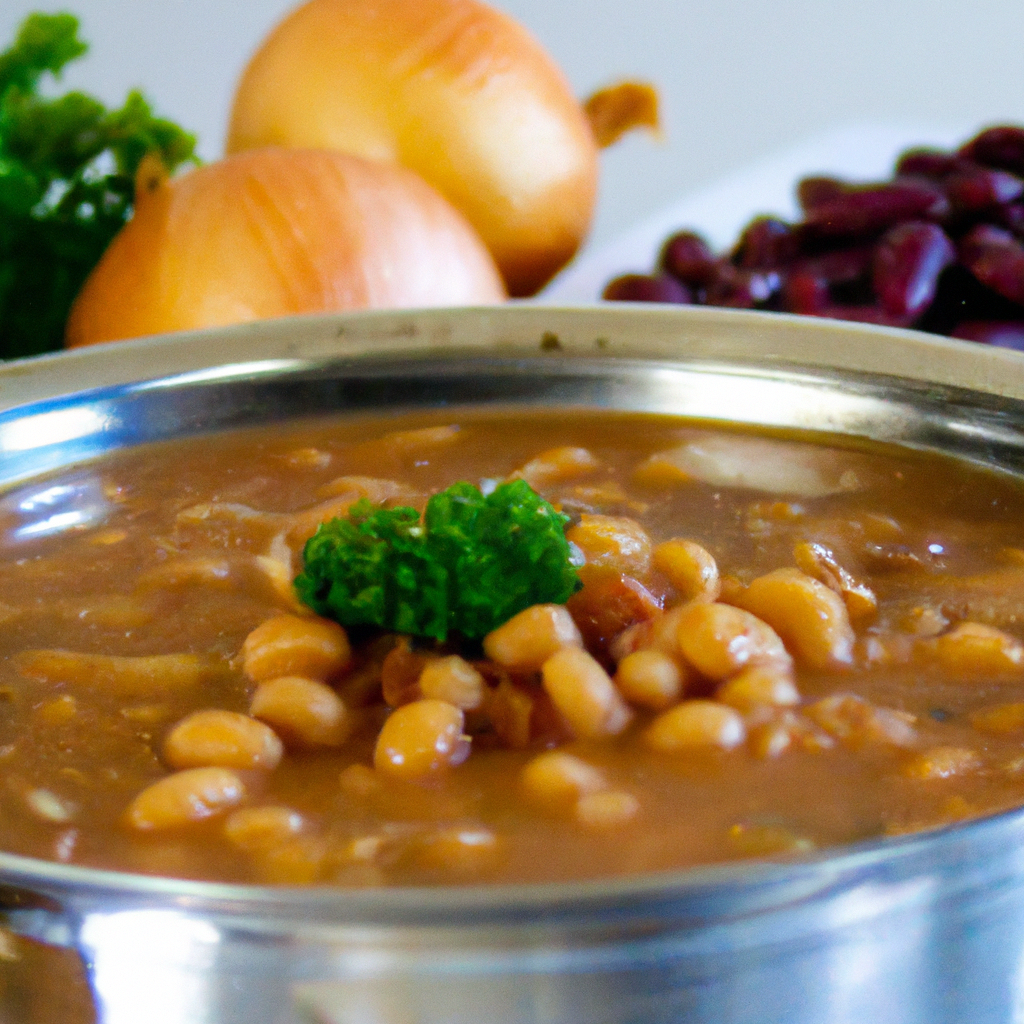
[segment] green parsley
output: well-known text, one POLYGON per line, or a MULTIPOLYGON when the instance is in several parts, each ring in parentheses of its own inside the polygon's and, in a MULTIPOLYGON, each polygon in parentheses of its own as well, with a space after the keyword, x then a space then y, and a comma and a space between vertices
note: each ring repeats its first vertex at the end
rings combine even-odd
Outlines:
POLYGON ((147 100, 138 92, 130 92, 122 108, 108 111, 98 100, 77 91, 49 99, 38 92, 45 75, 58 77, 66 65, 84 54, 88 47, 78 37, 78 20, 70 14, 36 14, 23 21, 13 46, 0 54, 0 359, 26 356, 61 348, 68 311, 80 287, 116 233, 131 216, 136 168, 147 153, 157 152, 169 171, 194 158, 195 138, 170 121, 154 117, 147 100))
POLYGON ((352 508, 348 516, 322 524, 304 547, 304 569, 294 582, 303 601, 321 615, 333 618, 345 626, 371 626, 443 641, 451 631, 469 639, 479 639, 530 605, 541 603, 564 603, 581 585, 564 532, 569 519, 536 494, 524 480, 502 484, 486 497, 474 485, 460 481, 429 499, 423 517, 413 508, 378 509, 364 499, 352 508))

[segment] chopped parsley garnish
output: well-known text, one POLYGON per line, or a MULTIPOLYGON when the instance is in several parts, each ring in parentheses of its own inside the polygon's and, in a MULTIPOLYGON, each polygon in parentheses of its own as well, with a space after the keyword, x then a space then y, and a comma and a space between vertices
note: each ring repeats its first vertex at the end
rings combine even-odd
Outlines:
POLYGON ((477 640, 533 603, 563 603, 581 586, 564 532, 568 517, 558 512, 522 479, 502 484, 486 496, 474 485, 462 481, 429 498, 423 517, 413 508, 379 509, 364 499, 351 508, 348 516, 323 523, 304 547, 305 567, 294 583, 303 601, 320 614, 334 619, 346 627, 369 626, 444 641, 450 633, 477 640))
POLYGON ((26 356, 61 348, 68 311, 80 287, 116 233, 132 215, 135 173, 143 156, 154 151, 169 171, 194 158, 195 138, 172 122, 155 117, 145 97, 132 91, 120 109, 108 110, 98 100, 76 91, 51 99, 38 92, 45 75, 58 77, 66 65, 84 54, 88 47, 78 37, 78 20, 70 14, 36 14, 26 18, 12 47, 0 54, 0 359, 26 356))

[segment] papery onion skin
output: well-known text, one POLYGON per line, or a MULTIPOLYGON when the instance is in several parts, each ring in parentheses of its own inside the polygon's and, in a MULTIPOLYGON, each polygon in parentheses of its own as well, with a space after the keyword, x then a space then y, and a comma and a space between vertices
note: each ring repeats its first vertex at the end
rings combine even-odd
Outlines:
POLYGON ((464 217, 416 175, 399 167, 376 164, 337 152, 271 148, 249 151, 197 169, 168 182, 140 176, 134 216, 113 241, 74 302, 65 332, 67 347, 173 331, 212 327, 292 314, 374 308, 492 304, 505 299, 501 278, 488 252, 464 217))
POLYGON ((589 227, 595 202, 598 170, 597 149, 590 127, 564 76, 540 45, 514 20, 474 0, 312 0, 289 15, 267 38, 244 72, 234 102, 227 144, 229 153, 267 144, 323 147, 401 164, 418 172, 467 216, 494 255, 512 296, 532 295, 574 255, 589 227))

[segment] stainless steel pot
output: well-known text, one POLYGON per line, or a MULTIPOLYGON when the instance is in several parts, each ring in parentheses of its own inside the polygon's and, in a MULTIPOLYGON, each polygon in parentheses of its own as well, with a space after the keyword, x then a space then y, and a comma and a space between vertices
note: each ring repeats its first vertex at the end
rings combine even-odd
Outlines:
MULTIPOLYGON (((921 835, 883 840, 776 864, 765 862, 577 885, 355 891, 240 887, 121 875, 0 855, 1 960, 20 955, 12 933, 82 957, 99 1020, 107 1024, 480 1024, 726 1024, 1005 1024, 1024 1020, 1024 811, 921 835)), ((616 307, 569 310, 510 306, 502 309, 374 314, 292 320, 109 346, 17 364, 0 369, 0 483, 12 482, 125 445, 325 411, 480 405, 609 407, 846 434, 944 451, 1017 474, 1024 472, 1024 360, 1018 354, 913 334, 789 317, 717 310, 616 307)), ((58 976, 38 971, 22 983, 44 989, 58 976)))

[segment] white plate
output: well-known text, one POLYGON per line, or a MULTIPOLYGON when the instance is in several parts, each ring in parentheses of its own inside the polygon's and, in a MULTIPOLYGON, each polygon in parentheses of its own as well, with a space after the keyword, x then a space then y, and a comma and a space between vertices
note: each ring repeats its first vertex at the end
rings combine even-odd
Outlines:
POLYGON ((924 145, 950 149, 973 136, 981 126, 959 127, 947 125, 866 123, 847 126, 816 137, 731 174, 708 187, 684 197, 601 247, 585 251, 537 297, 537 301, 561 305, 598 302, 603 286, 614 277, 627 272, 650 273, 664 240, 676 230, 693 229, 703 234, 716 251, 725 250, 735 241, 744 225, 755 215, 768 213, 795 220, 799 215, 794 192, 798 179, 815 174, 825 174, 856 181, 880 180, 890 176, 897 156, 905 149, 924 145))

